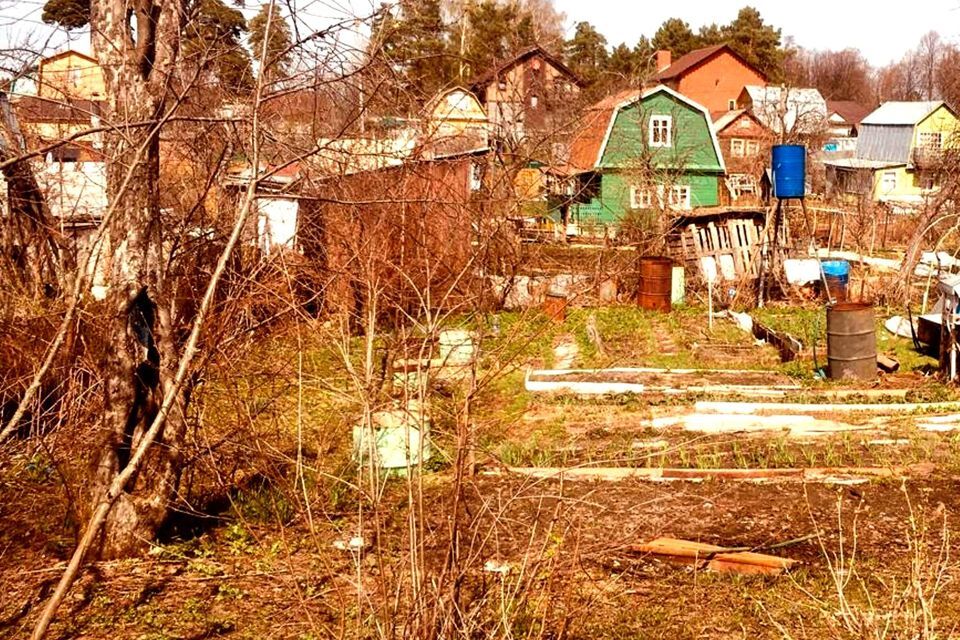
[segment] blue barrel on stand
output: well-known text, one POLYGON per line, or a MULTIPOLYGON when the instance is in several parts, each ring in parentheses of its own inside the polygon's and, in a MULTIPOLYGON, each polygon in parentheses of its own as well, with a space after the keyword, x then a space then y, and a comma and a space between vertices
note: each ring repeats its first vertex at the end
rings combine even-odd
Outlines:
POLYGON ((805 194, 805 167, 806 151, 803 145, 774 145, 772 149, 773 196, 781 199, 788 198, 803 198, 805 194))

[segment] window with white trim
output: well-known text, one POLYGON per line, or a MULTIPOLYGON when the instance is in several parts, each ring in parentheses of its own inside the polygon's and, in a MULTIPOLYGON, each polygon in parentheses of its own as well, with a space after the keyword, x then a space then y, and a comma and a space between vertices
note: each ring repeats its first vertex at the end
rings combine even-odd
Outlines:
POLYGON ((737 138, 733 138, 730 142, 731 155, 734 157, 744 157, 745 154, 746 142, 744 139, 737 138))
POLYGON ((673 185, 667 193, 667 204, 672 208, 684 209, 688 210, 691 209, 691 191, 689 185, 673 185))
POLYGON ((672 116, 651 116, 649 123, 649 145, 652 147, 668 147, 672 146, 672 116))
POLYGON ((939 132, 920 132, 918 139, 918 146, 925 149, 942 149, 942 134, 939 132))
POLYGON ((653 193, 651 189, 634 186, 630 186, 630 205, 631 209, 648 209, 653 207, 654 203, 653 193))
POLYGON ((747 140, 746 145, 746 156, 753 156, 758 155, 759 151, 759 142, 756 140, 747 140))
POLYGON ((886 171, 882 174, 881 183, 881 189, 883 193, 890 193, 896 190, 897 182, 897 175, 896 171, 886 171))

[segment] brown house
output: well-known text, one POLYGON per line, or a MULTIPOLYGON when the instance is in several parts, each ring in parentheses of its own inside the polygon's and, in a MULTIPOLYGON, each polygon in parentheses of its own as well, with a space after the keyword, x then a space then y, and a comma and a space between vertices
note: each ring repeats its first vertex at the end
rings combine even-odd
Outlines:
POLYGON ((740 109, 726 112, 715 117, 714 125, 727 173, 725 180, 727 203, 733 205, 757 205, 765 199, 764 178, 773 138, 773 133, 748 111, 740 109))
POLYGON ((554 124, 552 115, 562 110, 579 96, 582 83, 579 77, 558 59, 539 47, 532 47, 474 79, 470 87, 485 109, 495 136, 516 140, 521 140, 533 132, 551 132, 554 124))
POLYGON ((657 52, 658 72, 654 82, 664 84, 704 106, 711 112, 725 112, 738 108, 737 99, 745 85, 755 85, 766 86, 767 82, 765 76, 738 54, 727 43, 694 50, 671 63, 669 52, 657 52))

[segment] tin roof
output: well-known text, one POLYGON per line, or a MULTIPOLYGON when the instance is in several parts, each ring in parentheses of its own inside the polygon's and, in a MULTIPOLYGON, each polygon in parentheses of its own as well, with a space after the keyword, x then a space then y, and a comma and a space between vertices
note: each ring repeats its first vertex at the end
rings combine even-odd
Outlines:
POLYGON ((785 127, 787 131, 802 133, 812 133, 826 125, 827 105, 821 93, 816 88, 798 88, 782 89, 778 87, 769 87, 749 85, 743 88, 752 103, 752 113, 766 126, 778 134, 785 127), (787 108, 781 120, 780 113, 783 104, 787 108))
POLYGON ((869 124, 864 120, 860 126, 857 141, 856 157, 863 160, 890 161, 905 163, 909 162, 914 129, 914 125, 891 125, 869 124))
POLYGON ((942 101, 890 101, 883 104, 863 119, 861 124, 880 125, 916 125, 941 106, 946 104, 942 101))

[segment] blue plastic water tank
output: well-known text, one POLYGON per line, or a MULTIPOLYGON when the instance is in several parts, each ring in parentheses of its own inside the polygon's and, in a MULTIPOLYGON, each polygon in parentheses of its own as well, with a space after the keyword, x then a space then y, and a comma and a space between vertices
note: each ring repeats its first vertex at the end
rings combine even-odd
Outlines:
POLYGON ((778 198, 803 198, 805 194, 805 165, 806 151, 803 145, 774 145, 772 151, 773 195, 778 198))
POLYGON ((849 262, 845 260, 826 260, 821 263, 824 275, 827 276, 837 276, 835 277, 849 276, 850 270, 849 262))

